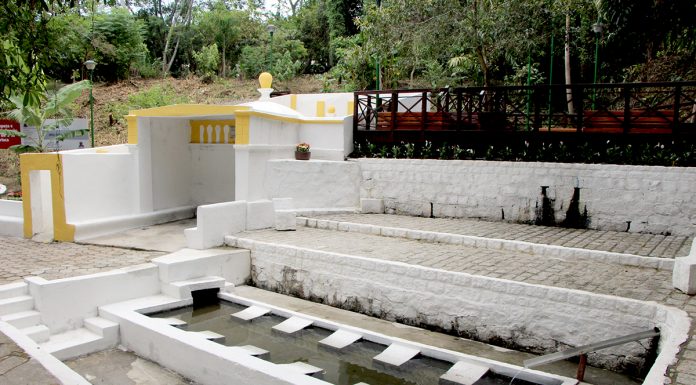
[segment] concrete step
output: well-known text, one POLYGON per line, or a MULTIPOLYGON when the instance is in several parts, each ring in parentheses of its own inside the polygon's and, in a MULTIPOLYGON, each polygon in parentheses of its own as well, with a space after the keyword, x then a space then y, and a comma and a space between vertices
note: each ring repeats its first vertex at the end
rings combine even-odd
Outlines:
POLYGON ((1 320, 10 324, 19 329, 25 328, 37 325, 41 323, 41 314, 37 311, 33 310, 29 310, 10 314, 0 317, 0 321, 1 320))
POLYGON ((40 324, 20 329, 21 332, 36 342, 39 343, 46 341, 50 338, 50 331, 47 326, 43 325, 44 324, 40 324))
POLYGON ((12 283, 0 286, 0 299, 6 299, 14 297, 23 296, 28 294, 28 285, 24 282, 19 282, 15 283, 12 283))
POLYGON ((92 353, 110 348, 116 346, 117 342, 111 341, 85 328, 82 328, 51 336, 49 340, 40 344, 41 349, 48 352, 61 360, 65 360, 92 353))
POLYGON ((206 276, 193 279, 173 282, 169 283, 164 283, 162 286, 162 293, 163 293, 174 298, 183 299, 192 298, 191 291, 217 288, 224 291, 225 283, 225 279, 217 276, 206 276))
POLYGON ((99 317, 92 317, 84 319, 84 327, 88 330, 96 334, 101 336, 110 341, 117 343, 119 338, 119 324, 103 318, 99 317))
POLYGON ((34 305, 34 301, 32 297, 27 295, 19 296, 0 300, 0 316, 8 315, 14 313, 25 311, 32 310, 34 305))

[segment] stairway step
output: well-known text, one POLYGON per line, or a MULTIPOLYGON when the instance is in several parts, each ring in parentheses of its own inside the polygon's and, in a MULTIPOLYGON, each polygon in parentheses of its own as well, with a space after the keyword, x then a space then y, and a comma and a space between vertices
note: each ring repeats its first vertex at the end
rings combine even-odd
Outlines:
POLYGON ((33 310, 34 305, 34 301, 32 297, 24 295, 26 296, 21 296, 0 300, 0 316, 8 315, 14 313, 22 312, 24 311, 33 310))
POLYGON ((81 328, 62 333, 51 336, 49 340, 39 345, 42 349, 50 353, 60 360, 65 360, 95 352, 107 349, 117 345, 117 341, 111 341, 85 328, 81 328))
POLYGON ((27 283, 23 282, 15 282, 17 283, 12 283, 0 286, 0 299, 6 299, 26 295, 28 294, 28 287, 27 283))
POLYGON ((1 320, 10 324, 19 329, 37 325, 41 322, 41 314, 37 311, 33 310, 24 311, 10 314, 0 317, 0 321, 1 320))
POLYGON ((93 317, 84 319, 84 327, 88 330, 107 339, 114 340, 118 341, 119 335, 119 324, 103 318, 99 317, 93 317))
POLYGON ((25 328, 20 329, 21 332, 36 342, 39 343, 46 341, 50 338, 50 331, 46 325, 40 324, 41 325, 36 325, 25 328))

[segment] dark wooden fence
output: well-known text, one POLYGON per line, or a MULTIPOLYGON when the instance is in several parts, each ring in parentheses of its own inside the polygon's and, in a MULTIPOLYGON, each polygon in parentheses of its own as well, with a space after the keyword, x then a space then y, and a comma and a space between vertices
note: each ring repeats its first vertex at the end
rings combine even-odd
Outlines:
POLYGON ((448 88, 432 90, 423 89, 413 90, 363 91, 354 93, 354 140, 376 143, 421 143, 427 140, 434 142, 462 143, 478 140, 494 141, 514 137, 548 137, 590 140, 603 140, 607 137, 638 138, 642 140, 664 140, 672 138, 696 138, 696 80, 691 82, 596 84, 448 88))

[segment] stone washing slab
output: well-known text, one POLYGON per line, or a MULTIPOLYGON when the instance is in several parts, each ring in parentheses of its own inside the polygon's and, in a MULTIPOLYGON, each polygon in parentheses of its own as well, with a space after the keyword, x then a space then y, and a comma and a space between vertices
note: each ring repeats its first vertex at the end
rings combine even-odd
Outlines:
POLYGON ((251 306, 236 313, 231 314, 231 316, 245 321, 250 321, 254 319, 262 316, 270 312, 270 309, 264 307, 258 306, 251 306))
POLYGON ((332 347, 338 349, 342 349, 357 341, 362 338, 362 335, 345 330, 339 329, 332 334, 325 338, 319 341, 320 344, 332 347))
POLYGON ((302 317, 292 316, 284 321, 272 327, 272 329, 289 334, 292 334, 301 330, 311 325, 313 321, 302 317))
POLYGON ((165 323, 168 325, 172 326, 179 327, 183 326, 187 324, 187 322, 180 319, 170 317, 168 318, 153 318, 155 319, 165 323))
POLYGON ((314 366, 300 361, 292 363, 286 364, 279 364, 279 366, 302 374, 309 375, 315 374, 323 371, 323 369, 314 366))
POLYGON ((202 337, 209 340, 214 341, 220 341, 225 339, 225 336, 208 330, 204 330, 206 331, 192 332, 188 332, 202 337))
POLYGON ((245 345, 243 346, 236 346, 232 348, 234 348, 242 351, 247 354, 254 356, 260 356, 270 353, 266 350, 253 345, 245 345))
POLYGON ((444 385, 472 385, 482 377, 489 371, 489 368, 484 366, 462 361, 458 361, 444 374, 440 378, 440 383, 444 385))
POLYGON ((373 358, 373 359, 377 361, 395 366, 400 366, 408 361, 417 355, 421 351, 418 349, 399 344, 393 343, 386 349, 381 353, 373 358))

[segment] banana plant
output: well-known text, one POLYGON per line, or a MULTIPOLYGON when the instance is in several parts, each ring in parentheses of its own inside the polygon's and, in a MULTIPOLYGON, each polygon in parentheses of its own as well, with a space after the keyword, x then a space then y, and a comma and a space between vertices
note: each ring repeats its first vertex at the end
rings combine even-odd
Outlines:
MULTIPOLYGON (((71 105, 84 91, 92 86, 89 81, 82 81, 61 87, 56 93, 42 95, 44 102, 34 103, 25 103, 24 95, 15 94, 10 97, 10 102, 16 107, 6 115, 22 125, 32 126, 36 128, 36 137, 31 138, 32 143, 15 145, 9 148, 17 153, 36 152, 47 152, 46 135, 52 130, 70 125, 73 119, 71 105), (48 119, 56 119, 48 124, 48 119)), ((58 142, 74 137, 86 134, 89 130, 76 130, 66 132, 55 137, 58 142)), ((0 130, 0 135, 8 137, 18 137, 27 138, 26 133, 10 130, 0 130)))

